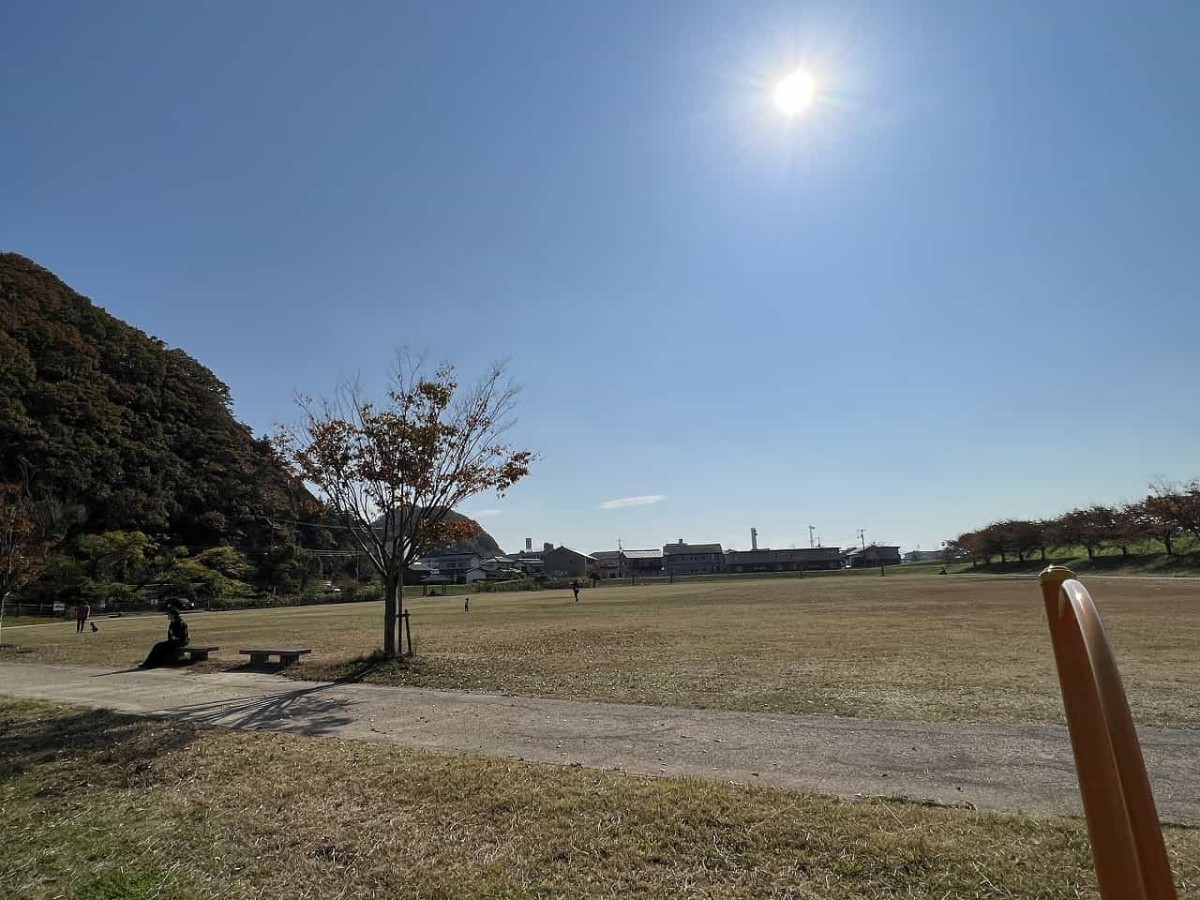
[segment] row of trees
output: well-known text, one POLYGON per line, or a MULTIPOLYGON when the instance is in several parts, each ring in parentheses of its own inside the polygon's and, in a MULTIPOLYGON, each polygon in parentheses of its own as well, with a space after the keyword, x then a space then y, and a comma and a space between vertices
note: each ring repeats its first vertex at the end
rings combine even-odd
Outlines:
POLYGON ((1104 548, 1119 548, 1124 556, 1129 556, 1130 548, 1155 541, 1168 556, 1175 555, 1179 538, 1190 536, 1200 543, 1200 483, 1200 479, 1181 484, 1159 483, 1152 486, 1152 492, 1141 500, 1116 506, 1094 505, 1069 511, 1052 520, 1003 520, 961 535, 946 544, 948 558, 970 557, 973 563, 1015 559, 1023 561, 1038 553, 1043 561, 1050 550, 1084 547, 1090 560, 1104 548))
POLYGON ((255 590, 279 590, 296 594, 323 571, 319 561, 302 550, 294 534, 251 559, 239 548, 227 543, 192 549, 173 540, 154 537, 137 530, 95 533, 79 532, 80 510, 51 496, 35 482, 32 469, 24 469, 20 483, 0 483, 0 603, 17 595, 25 602, 42 603, 83 599, 103 607, 117 607, 156 596, 153 592, 201 600, 250 594, 255 590))
POLYGON ((281 581, 298 591, 313 574, 316 560, 299 558, 295 546, 282 546, 256 566, 234 545, 218 545, 193 551, 183 544, 160 543, 141 531, 115 531, 66 537, 49 525, 20 485, 0 484, 0 597, 20 591, 21 600, 34 603, 84 599, 111 609, 155 596, 146 589, 151 588, 161 595, 182 596, 197 600, 246 595, 254 591, 247 579, 268 569, 281 581))

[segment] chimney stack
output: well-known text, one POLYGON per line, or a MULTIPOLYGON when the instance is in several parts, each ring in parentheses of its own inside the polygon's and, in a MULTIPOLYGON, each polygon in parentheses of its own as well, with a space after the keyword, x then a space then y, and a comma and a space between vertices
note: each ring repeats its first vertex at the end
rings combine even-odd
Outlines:
POLYGON ((751 534, 752 550, 758 550, 757 539, 757 529, 753 527, 751 529, 751 534))
POLYGON ((532 550, 532 538, 527 536, 525 547, 526 551, 529 552, 532 550))
POLYGON ((550 551, 554 549, 554 544, 550 542, 544 542, 543 547, 543 551, 546 552, 550 551))
POLYGON ((681 545, 685 544, 684 543, 684 540, 681 538, 678 539, 678 544, 681 545))

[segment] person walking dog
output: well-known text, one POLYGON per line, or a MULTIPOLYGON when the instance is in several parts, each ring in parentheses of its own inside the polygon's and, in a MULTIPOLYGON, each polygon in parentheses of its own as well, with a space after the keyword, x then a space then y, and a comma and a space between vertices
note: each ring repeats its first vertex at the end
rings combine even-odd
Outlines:
POLYGON ((86 599, 81 599, 76 606, 76 629, 77 633, 84 633, 86 624, 90 617, 91 611, 90 605, 86 599))

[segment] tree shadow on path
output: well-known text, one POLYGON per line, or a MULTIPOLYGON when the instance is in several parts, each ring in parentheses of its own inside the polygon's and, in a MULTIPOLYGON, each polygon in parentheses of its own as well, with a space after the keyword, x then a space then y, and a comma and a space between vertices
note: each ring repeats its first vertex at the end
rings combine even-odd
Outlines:
POLYGON ((162 716, 201 725, 291 732, 309 735, 330 734, 355 720, 344 712, 352 705, 349 700, 317 696, 335 685, 323 684, 277 694, 208 702, 171 708, 158 713, 162 716))

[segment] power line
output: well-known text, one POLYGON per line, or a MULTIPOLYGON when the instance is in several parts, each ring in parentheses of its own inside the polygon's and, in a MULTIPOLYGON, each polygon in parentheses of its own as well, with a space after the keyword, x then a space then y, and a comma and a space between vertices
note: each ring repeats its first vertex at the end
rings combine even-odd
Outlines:
POLYGON ((309 522, 298 520, 281 519, 263 516, 262 519, 266 520, 269 524, 274 525, 278 523, 285 524, 300 525, 318 528, 322 528, 353 531, 357 529, 350 526, 339 525, 315 522, 309 522))

